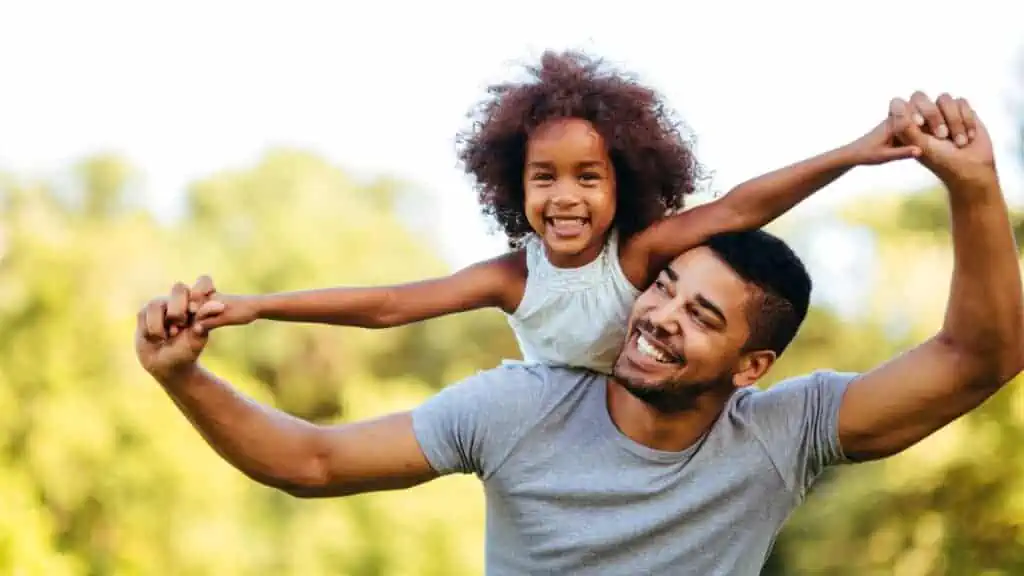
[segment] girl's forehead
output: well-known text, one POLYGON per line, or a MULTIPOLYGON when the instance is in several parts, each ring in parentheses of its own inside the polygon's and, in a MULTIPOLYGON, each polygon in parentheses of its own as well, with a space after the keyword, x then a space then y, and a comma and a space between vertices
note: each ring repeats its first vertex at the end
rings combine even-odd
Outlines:
POLYGON ((544 154, 570 154, 600 155, 605 151, 605 141, 593 125, 585 120, 573 118, 567 118, 549 121, 543 124, 531 133, 528 142, 528 151, 529 155, 544 154))
POLYGON ((601 142, 603 139, 592 123, 584 119, 572 117, 566 118, 557 118, 546 121, 534 129, 529 136, 530 140, 546 141, 570 138, 584 138, 601 142))

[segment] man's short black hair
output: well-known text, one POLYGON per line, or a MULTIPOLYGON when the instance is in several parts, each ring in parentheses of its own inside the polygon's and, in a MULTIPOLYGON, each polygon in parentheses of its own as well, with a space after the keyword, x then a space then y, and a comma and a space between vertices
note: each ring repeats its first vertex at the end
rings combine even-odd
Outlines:
POLYGON ((812 284, 810 277, 801 260, 783 240, 763 230, 755 230, 720 234, 710 238, 705 244, 710 249, 742 278, 757 289, 755 296, 749 306, 750 335, 745 350, 770 350, 780 355, 792 341, 807 314, 812 284))

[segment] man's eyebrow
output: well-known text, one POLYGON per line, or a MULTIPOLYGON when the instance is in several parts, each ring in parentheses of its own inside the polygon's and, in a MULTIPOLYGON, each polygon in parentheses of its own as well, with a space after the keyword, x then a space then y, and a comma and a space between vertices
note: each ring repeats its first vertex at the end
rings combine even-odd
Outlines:
POLYGON ((662 272, 667 276, 670 281, 675 282, 679 281, 679 277, 676 271, 669 266, 666 266, 662 272))
POLYGON ((713 315, 716 316, 723 326, 727 325, 726 317, 720 308, 701 294, 696 294, 694 299, 699 306, 705 309, 713 315))

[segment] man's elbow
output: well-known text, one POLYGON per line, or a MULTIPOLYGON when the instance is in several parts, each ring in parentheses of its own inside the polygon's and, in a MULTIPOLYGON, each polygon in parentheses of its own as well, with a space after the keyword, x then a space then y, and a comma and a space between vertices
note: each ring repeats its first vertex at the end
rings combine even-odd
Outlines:
POLYGON ((1024 341, 1019 332, 1008 338, 995 336, 986 339, 979 345, 973 345, 961 341, 952 335, 940 333, 937 339, 959 357, 959 364, 964 367, 973 367, 968 371, 976 375, 971 380, 976 386, 988 388, 1000 388, 1012 380, 1024 370, 1024 341))
POLYGON ((308 499, 343 496, 353 492, 335 482, 331 482, 326 473, 317 472, 314 465, 309 474, 293 475, 270 482, 261 482, 266 485, 299 499, 308 499))
POLYGON ((337 481, 331 477, 328 463, 325 458, 315 454, 291 460, 284 467, 269 473, 260 474, 242 470, 249 478, 260 484, 280 491, 294 497, 303 499, 323 497, 329 492, 333 495, 344 495, 343 487, 338 485, 337 481))
POLYGON ((1018 344, 1015 348, 1009 351, 1003 365, 1001 376, 1005 382, 1009 382, 1018 376, 1024 369, 1024 344, 1018 344))
POLYGON ((1000 385, 1006 384, 1024 371, 1024 330, 1017 326, 1010 336, 1002 339, 993 339, 997 343, 993 352, 993 362, 997 367, 997 372, 1000 385))

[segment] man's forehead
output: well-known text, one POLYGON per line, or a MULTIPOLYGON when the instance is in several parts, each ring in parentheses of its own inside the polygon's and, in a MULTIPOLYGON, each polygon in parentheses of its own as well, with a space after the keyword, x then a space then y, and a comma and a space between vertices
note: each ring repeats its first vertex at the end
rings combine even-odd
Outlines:
POLYGON ((719 300, 734 300, 719 302, 724 306, 743 303, 748 295, 747 284, 731 267, 722 260, 709 248, 702 246, 683 252, 670 262, 665 271, 673 281, 682 286, 690 286, 700 291, 707 297, 714 297, 719 300))

